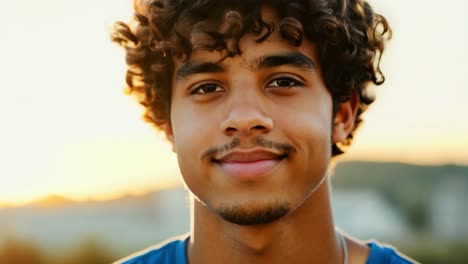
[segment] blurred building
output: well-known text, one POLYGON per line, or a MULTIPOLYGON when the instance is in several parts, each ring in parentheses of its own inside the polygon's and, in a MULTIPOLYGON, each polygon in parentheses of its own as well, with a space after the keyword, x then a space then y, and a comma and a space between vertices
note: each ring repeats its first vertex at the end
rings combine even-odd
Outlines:
POLYGON ((461 175, 441 175, 438 184, 435 185, 433 190, 428 194, 429 206, 429 224, 430 228, 429 229, 437 238, 452 241, 468 241, 468 185, 461 175))
POLYGON ((351 190, 336 190, 333 194, 333 208, 336 225, 346 232, 361 239, 376 239, 386 241, 400 241, 406 238, 410 235, 408 224, 404 216, 399 209, 387 201, 383 195, 375 190, 369 189, 353 189, 351 190))
POLYGON ((10 235, 26 241, 30 241, 40 246, 42 250, 51 253, 75 247, 87 240, 96 240, 107 246, 110 250, 122 252, 139 250, 159 242, 171 236, 180 234, 189 230, 189 213, 186 190, 181 189, 170 189, 159 192, 154 192, 140 197, 127 197, 111 201, 97 202, 72 202, 50 207, 34 204, 28 206, 15 208, 5 208, 0 210, 0 244, 10 235))

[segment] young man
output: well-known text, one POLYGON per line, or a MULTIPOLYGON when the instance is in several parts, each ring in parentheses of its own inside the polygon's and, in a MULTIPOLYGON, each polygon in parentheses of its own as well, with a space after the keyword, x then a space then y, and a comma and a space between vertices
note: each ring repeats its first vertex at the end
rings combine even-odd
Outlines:
POLYGON ((413 263, 391 249, 375 243, 364 244, 335 230, 331 208, 328 170, 332 158, 343 153, 345 147, 350 144, 362 113, 373 100, 367 91, 369 84, 383 84, 383 76, 379 69, 380 57, 390 33, 386 20, 374 12, 367 2, 360 0, 254 1, 178 0, 134 0, 135 22, 129 25, 120 22, 116 24, 113 39, 127 50, 127 85, 146 108, 145 118, 164 132, 173 145, 186 186, 193 195, 191 229, 189 234, 128 257, 118 263, 188 263, 192 264, 233 263, 413 263))

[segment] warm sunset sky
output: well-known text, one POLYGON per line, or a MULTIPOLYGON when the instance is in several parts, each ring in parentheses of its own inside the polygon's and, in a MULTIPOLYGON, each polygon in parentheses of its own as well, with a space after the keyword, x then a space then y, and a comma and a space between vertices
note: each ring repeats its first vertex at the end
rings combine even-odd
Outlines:
MULTIPOLYGON (((114 20, 130 18, 131 0, 72 0, 14 1, 0 0, 0 202, 21 203, 52 193, 64 195, 76 199, 95 198, 100 199, 125 193, 138 193, 157 187, 163 182, 179 180, 175 158, 168 145, 151 127, 140 120, 141 109, 132 98, 122 94, 125 64, 122 51, 109 41, 109 29, 114 20)), ((422 164, 459 163, 468 165, 468 86, 466 81, 468 74, 468 1, 462 0, 391 0, 370 0, 377 10, 387 16, 394 29, 394 38, 385 55, 382 67, 387 76, 387 83, 378 89, 378 100, 366 115, 366 121, 346 159, 397 161, 422 164)))

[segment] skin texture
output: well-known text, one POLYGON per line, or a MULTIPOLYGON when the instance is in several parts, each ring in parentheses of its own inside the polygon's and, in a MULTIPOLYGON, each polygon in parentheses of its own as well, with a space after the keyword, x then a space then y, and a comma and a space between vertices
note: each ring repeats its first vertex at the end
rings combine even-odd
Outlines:
MULTIPOLYGON (((177 155, 180 169, 186 184, 194 196, 191 235, 188 251, 189 263, 342 263, 342 249, 336 236, 331 210, 329 185, 327 173, 331 155, 331 143, 344 142, 353 128, 358 102, 356 95, 341 105, 336 115, 332 116, 332 98, 324 83, 314 44, 306 40, 298 48, 288 44, 276 31, 265 41, 257 44, 252 36, 246 35, 240 41, 241 55, 221 60, 222 53, 203 50, 195 51, 188 62, 176 61, 176 70, 173 77, 170 124, 165 124, 163 128, 177 155), (314 64, 306 66, 284 64, 271 67, 255 67, 260 58, 282 56, 286 54, 302 54, 314 64), (180 69, 198 63, 218 64, 218 69, 182 75, 180 69), (254 163, 256 155, 261 157, 263 163, 254 163), (234 153, 234 162, 228 158, 234 153)), ((366 263, 368 248, 349 240, 349 263, 366 263)), ((271 10, 264 9, 262 15, 265 21, 276 23, 279 21, 271 10)))

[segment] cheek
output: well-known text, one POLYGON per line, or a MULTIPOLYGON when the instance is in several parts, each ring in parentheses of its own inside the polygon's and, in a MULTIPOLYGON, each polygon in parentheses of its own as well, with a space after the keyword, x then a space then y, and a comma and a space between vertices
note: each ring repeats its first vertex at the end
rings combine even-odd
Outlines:
POLYGON ((329 119, 314 119, 307 116, 296 115, 293 120, 297 125, 294 130, 292 125, 288 127, 289 131, 290 139, 294 145, 298 148, 298 153, 302 154, 305 162, 310 162, 315 163, 323 160, 327 160, 330 155, 331 147, 330 143, 331 134, 329 122, 329 119))
POLYGON ((216 123, 209 119, 209 116, 203 115, 189 104, 181 102, 182 103, 173 102, 173 109, 177 109, 171 113, 171 119, 174 136, 174 146, 178 161, 180 170, 187 184, 190 185, 190 180, 198 175, 205 175, 200 158, 203 152, 212 147, 214 143, 213 139, 214 123, 216 123))
POLYGON ((330 96, 313 94, 306 94, 306 95, 292 103, 288 104, 288 107, 276 107, 275 114, 277 120, 275 122, 278 126, 287 131, 287 135, 291 135, 291 139, 301 145, 310 143, 329 142, 331 137, 332 109, 332 105, 330 96))
POLYGON ((278 126, 280 126, 288 140, 297 147, 300 167, 307 170, 314 169, 319 169, 327 164, 331 154, 331 122, 332 113, 331 98, 325 95, 321 96, 313 95, 298 101, 290 107, 280 109, 275 115, 279 117, 277 121, 278 126))
POLYGON ((176 100, 173 104, 171 115, 171 119, 174 136, 175 145, 177 153, 181 153, 181 151, 187 152, 187 151, 191 152, 196 149, 198 144, 202 144, 206 139, 206 135, 208 132, 213 130, 213 122, 210 122, 208 115, 202 113, 192 104, 186 103, 182 100, 176 100))
POLYGON ((319 182, 325 177, 331 155, 331 148, 330 139, 331 135, 329 122, 331 120, 323 114, 317 114, 317 116, 313 116, 305 114, 296 114, 291 120, 297 126, 289 125, 287 133, 288 139, 297 149, 297 154, 291 164, 291 170, 296 176, 292 184, 296 190, 303 190, 303 192, 297 192, 298 199, 316 187, 319 182))

